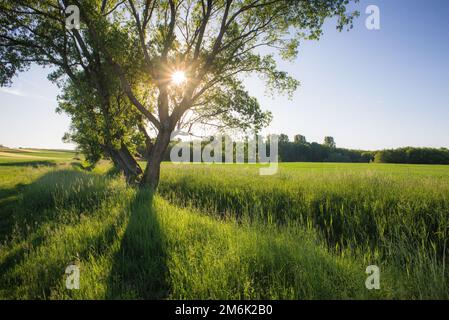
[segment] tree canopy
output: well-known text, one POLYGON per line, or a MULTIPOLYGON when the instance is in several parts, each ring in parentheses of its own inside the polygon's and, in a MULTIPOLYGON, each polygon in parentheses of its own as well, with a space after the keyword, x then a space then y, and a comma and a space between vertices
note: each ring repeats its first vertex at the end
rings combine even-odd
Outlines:
POLYGON ((291 95, 300 83, 277 67, 277 59, 293 60, 297 55, 299 46, 303 40, 316 40, 320 38, 324 21, 329 18, 336 18, 336 27, 340 30, 352 27, 352 22, 357 13, 348 11, 350 0, 306 0, 300 1, 278 0, 147 0, 110 1, 104 0, 64 1, 0 0, 0 85, 9 85, 14 75, 27 69, 33 63, 50 67, 49 79, 58 83, 62 91, 59 100, 59 109, 72 117, 72 130, 66 137, 80 145, 93 162, 105 153, 132 179, 156 189, 159 179, 160 163, 175 130, 191 131, 198 125, 208 125, 219 129, 236 128, 243 130, 259 130, 271 121, 271 112, 263 111, 256 98, 251 96, 243 85, 244 76, 256 75, 265 81, 267 92, 291 95), (67 29, 65 9, 70 5, 76 5, 81 13, 80 29, 67 29), (132 154, 135 144, 142 141, 146 143, 147 167, 142 171, 132 154), (173 81, 173 74, 182 74, 186 81, 173 81))

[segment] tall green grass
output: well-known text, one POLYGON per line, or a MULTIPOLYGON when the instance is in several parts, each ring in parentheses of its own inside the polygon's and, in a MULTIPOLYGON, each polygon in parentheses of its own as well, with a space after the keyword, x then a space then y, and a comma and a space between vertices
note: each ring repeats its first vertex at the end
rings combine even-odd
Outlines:
POLYGON ((309 298, 323 298, 370 297, 370 293, 364 288, 364 272, 350 260, 329 254, 314 236, 295 227, 282 227, 237 223, 231 220, 225 221, 193 211, 175 207, 159 197, 153 198, 149 190, 136 190, 126 186, 122 179, 70 170, 51 170, 25 187, 16 206, 16 221, 19 225, 0 248, 0 297, 4 299, 133 298, 309 298), (81 290, 66 290, 64 270, 68 264, 77 264, 81 271, 81 290))
MULTIPOLYGON (((14 199, 7 203, 9 220, 14 225, 3 230, 4 239, 0 247, 0 299, 178 299, 309 299, 448 298, 447 272, 443 272, 442 255, 437 246, 427 252, 432 240, 424 241, 424 234, 413 230, 405 236, 420 239, 407 245, 393 237, 395 229, 398 236, 405 237, 400 226, 389 226, 381 241, 365 233, 374 232, 365 226, 383 221, 377 215, 388 212, 398 215, 400 209, 408 208, 410 215, 416 208, 407 195, 414 187, 405 190, 400 182, 408 177, 378 176, 374 172, 364 174, 378 180, 378 185, 364 184, 354 174, 337 172, 330 176, 317 172, 299 174, 296 169, 264 181, 248 168, 241 170, 235 167, 164 166, 160 196, 126 186, 122 178, 64 168, 29 168, 9 171, 15 176, 0 186, 0 196, 15 193, 14 199), (365 267, 375 263, 381 267, 381 290, 368 291, 365 287, 365 267), (66 290, 64 269, 70 264, 79 265, 81 272, 81 290, 66 290), (325 232, 329 214, 334 215, 329 230, 340 224, 342 228, 325 232), (348 212, 356 203, 366 211, 348 212), (322 215, 316 221, 302 213, 322 215), (369 213, 374 214, 374 218, 359 219, 369 213), (370 204, 377 199, 383 206, 370 204), (382 187, 387 191, 378 199, 382 187), (345 218, 338 216, 343 213, 350 215, 345 218)), ((431 188, 444 185, 437 174, 431 179, 425 175, 415 179, 422 182, 432 200, 419 204, 424 208, 431 203, 441 203, 441 215, 445 209, 445 189, 431 188)), ((421 220, 416 215, 417 229, 432 230, 421 220)), ((405 218, 383 216, 385 225, 405 218)), ((0 216, 4 213, 5 204, 0 198, 0 216)))
POLYGON ((257 167, 234 165, 167 165, 163 173, 160 191, 164 197, 181 206, 190 206, 223 216, 240 217, 256 221, 264 221, 268 224, 282 224, 296 222, 301 226, 318 232, 326 241, 329 248, 334 251, 349 250, 355 255, 364 257, 367 262, 375 260, 397 272, 416 278, 416 287, 410 290, 420 295, 427 291, 446 298, 449 292, 447 243, 449 231, 449 167, 416 166, 414 173, 409 166, 375 166, 361 170, 356 165, 321 167, 306 171, 291 165, 281 166, 279 174, 271 177, 259 176, 257 167))

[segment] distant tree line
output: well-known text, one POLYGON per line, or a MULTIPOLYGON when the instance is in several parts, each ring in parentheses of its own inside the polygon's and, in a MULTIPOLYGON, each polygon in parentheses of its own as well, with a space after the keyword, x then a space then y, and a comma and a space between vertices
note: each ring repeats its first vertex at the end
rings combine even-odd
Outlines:
POLYGON ((449 164, 449 150, 446 148, 422 148, 407 147, 403 148, 393 149, 379 151, 375 153, 374 162, 379 163, 395 163, 418 164, 449 164))
POLYGON ((314 142, 311 143, 307 142, 305 136, 299 134, 294 136, 294 140, 291 142, 286 134, 281 134, 279 137, 279 157, 281 162, 333 162, 368 163, 374 160, 375 152, 360 150, 356 150, 341 148, 337 148, 334 138, 330 136, 325 137, 323 144, 321 144, 314 142))
MULTIPOLYGON (((300 134, 295 135, 292 142, 286 134, 280 134, 278 137, 278 156, 280 162, 331 162, 354 163, 368 163, 372 162, 379 163, 427 164, 449 164, 449 150, 445 148, 421 148, 409 147, 376 151, 357 150, 342 148, 338 148, 334 138, 330 136, 326 136, 322 144, 314 142, 307 142, 306 137, 300 134)), ((172 148, 178 141, 172 141, 164 154, 163 161, 170 161, 170 152, 172 148)), ((136 148, 139 155, 144 158, 144 154, 145 146, 136 148)), ((205 138, 201 143, 202 148, 211 140, 205 138)), ((245 143, 245 151, 248 149, 245 143)))
MULTIPOLYGON (((308 143, 303 135, 296 135, 293 142, 290 142, 288 136, 284 134, 280 134, 278 137, 278 157, 280 162, 349 162, 368 163, 374 161, 375 156, 375 152, 359 150, 353 150, 341 148, 337 148, 333 137, 325 137, 323 144, 315 143, 316 142, 308 143)), ((172 141, 164 154, 163 159, 165 161, 170 161, 170 153, 174 145, 181 141, 172 141)), ((145 158, 144 152, 145 148, 143 145, 137 148, 138 155, 143 158, 145 158)), ((201 149, 210 142, 210 138, 201 141, 201 149)), ((248 148, 245 142, 245 161, 247 161, 246 152, 248 148)), ((193 150, 193 144, 190 142, 191 150, 193 150)), ((191 151, 190 159, 193 159, 193 155, 191 151)), ((234 157, 235 155, 235 143, 234 146, 234 157)), ((269 135, 266 140, 270 139, 269 135)), ((269 143, 267 147, 269 148, 269 143)))
POLYGON ((336 143, 333 137, 326 136, 322 145, 314 142, 308 143, 303 135, 294 135, 294 139, 291 143, 287 135, 281 134, 279 137, 279 153, 280 161, 285 162, 334 162, 365 163, 373 162, 378 163, 392 163, 415 164, 449 164, 449 150, 446 148, 423 148, 409 147, 376 151, 355 150, 336 147, 336 143))

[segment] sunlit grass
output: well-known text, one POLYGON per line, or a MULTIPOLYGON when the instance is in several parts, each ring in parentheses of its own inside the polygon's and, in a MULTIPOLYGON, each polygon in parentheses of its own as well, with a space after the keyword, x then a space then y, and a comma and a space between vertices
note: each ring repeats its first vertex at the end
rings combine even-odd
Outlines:
POLYGON ((10 238, 1 248, 0 261, 2 288, 0 296, 4 298, 261 298, 337 298, 363 296, 369 294, 363 287, 363 270, 358 270, 349 260, 333 257, 323 247, 317 246, 317 239, 295 227, 278 229, 274 225, 270 227, 219 220, 201 213, 175 207, 159 197, 153 202, 149 191, 137 191, 124 185, 120 179, 101 178, 93 174, 65 171, 52 171, 27 187, 17 206, 22 215, 35 217, 32 219, 17 219, 25 225, 13 231, 10 238), (81 267, 81 290, 68 291, 64 286, 64 268, 71 263, 75 263, 81 267), (91 207, 83 204, 88 194, 92 196, 91 207), (40 215, 33 214, 33 208, 39 208, 40 215))
POLYGON ((122 178, 104 174, 109 165, 105 163, 90 174, 68 164, 55 166, 0 166, 0 215, 1 219, 0 272, 0 298, 77 299, 131 298, 136 299, 253 299, 307 299, 448 298, 448 275, 443 266, 443 251, 448 210, 448 167, 308 164, 282 164, 278 176, 260 177, 255 166, 164 165, 160 194, 153 197, 148 190, 137 190, 126 185, 122 178), (365 267, 375 263, 381 267, 381 291, 370 291, 365 288, 365 267), (77 264, 81 271, 81 290, 66 290, 64 269, 70 264, 77 264))

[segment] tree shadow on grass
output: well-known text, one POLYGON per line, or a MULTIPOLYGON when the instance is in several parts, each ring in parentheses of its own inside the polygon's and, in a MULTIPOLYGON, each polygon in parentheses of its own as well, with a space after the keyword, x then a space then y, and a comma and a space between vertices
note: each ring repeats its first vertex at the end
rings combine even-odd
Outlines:
POLYGON ((20 183, 13 187, 9 188, 0 188, 0 242, 11 238, 13 232, 18 232, 17 236, 19 235, 23 237, 34 232, 44 223, 54 218, 56 208, 53 197, 54 195, 51 187, 61 182, 58 178, 61 172, 50 172, 43 175, 31 183, 26 184, 20 183), (51 184, 45 181, 53 178, 51 184))
MULTIPOLYGON (((11 207, 10 219, 4 229, 0 230, 0 237, 9 237, 19 229, 26 229, 25 232, 20 232, 20 242, 5 244, 8 250, 0 261, 0 282, 4 284, 10 295, 14 297, 14 287, 21 281, 23 274, 14 274, 14 268, 26 261, 30 254, 42 246, 48 235, 42 231, 41 226, 47 223, 58 223, 58 214, 57 204, 53 201, 52 197, 56 189, 50 187, 59 183, 63 189, 69 185, 75 180, 79 181, 84 178, 86 182, 79 185, 82 190, 81 196, 74 201, 70 197, 58 205, 65 207, 71 204, 72 214, 77 216, 80 212, 86 213, 84 206, 79 207, 73 206, 73 202, 77 203, 84 199, 94 198, 98 197, 97 204, 105 200, 107 195, 99 196, 98 194, 105 186, 101 184, 96 188, 92 188, 90 180, 94 175, 81 172, 73 172, 66 170, 47 173, 28 185, 21 185, 8 189, 0 189, 0 218, 7 215, 2 205, 8 201, 7 205, 11 207)), ((110 246, 116 241, 121 223, 115 220, 105 223, 96 234, 84 239, 86 245, 77 249, 73 254, 85 259, 94 253, 101 253, 109 250, 110 246)), ((61 268, 67 261, 66 257, 59 256, 52 260, 41 265, 36 265, 35 269, 43 274, 46 279, 41 286, 35 286, 33 290, 26 293, 33 297, 40 298, 51 295, 50 289, 60 281, 61 273, 61 268)), ((71 225, 70 221, 61 221, 62 225, 71 225)), ((89 206, 92 211, 96 211, 96 206, 89 206)))
POLYGON ((39 235, 33 234, 30 238, 26 240, 27 242, 26 246, 21 245, 12 250, 8 252, 0 263, 0 281, 3 276, 9 272, 14 266, 22 262, 25 258, 27 253, 29 253, 29 248, 36 248, 41 245, 44 240, 44 235, 39 235))
POLYGON ((29 230, 25 234, 24 232, 27 228, 26 220, 27 210, 24 206, 24 202, 22 196, 26 189, 35 183, 28 184, 19 183, 15 186, 10 188, 0 188, 0 242, 6 245, 12 238, 14 233, 23 233, 23 235, 28 234, 26 237, 27 247, 20 245, 5 254, 0 264, 0 281, 6 284, 6 280, 2 278, 7 272, 17 264, 24 260, 29 247, 37 247, 43 242, 44 237, 29 230))
MULTIPOLYGON (((15 272, 14 268, 27 260, 32 254, 34 250, 38 250, 43 244, 45 240, 45 235, 39 234, 34 234, 26 240, 26 242, 11 250, 0 262, 0 283, 3 283, 5 291, 7 290, 10 294, 10 298, 14 297, 14 287, 23 282, 24 272, 15 272)), ((57 286, 61 278, 61 273, 70 262, 65 255, 60 255, 56 258, 42 264, 37 264, 31 268, 38 273, 46 280, 38 285, 28 289, 26 293, 29 297, 40 299, 51 296, 51 289, 57 286)), ((98 254, 107 251, 117 237, 117 229, 115 223, 110 223, 91 237, 85 239, 86 245, 70 253, 70 257, 76 255, 82 260, 85 260, 93 254, 98 254)), ((14 298, 20 298, 19 296, 14 298)))
POLYGON ((27 166, 33 167, 48 166, 53 167, 57 165, 54 161, 50 160, 46 160, 42 161, 38 160, 36 161, 12 162, 8 162, 0 163, 0 168, 1 166, 14 167, 29 167, 27 166))
MULTIPOLYGON (((42 224, 59 221, 53 195, 58 190, 57 185, 64 189, 68 189, 73 181, 87 181, 74 188, 83 191, 76 195, 69 194, 59 205, 64 207, 71 206, 75 215, 79 212, 85 212, 85 206, 94 211, 96 207, 86 203, 94 198, 97 205, 105 199, 101 192, 105 186, 100 183, 93 183, 98 187, 93 188, 90 182, 93 175, 82 172, 73 172, 66 170, 55 172, 47 173, 29 185, 21 185, 8 189, 0 189, 0 217, 10 216, 0 236, 8 236, 14 234, 16 224, 20 230, 26 227, 22 242, 14 247, 3 258, 0 265, 0 282, 6 283, 13 293, 15 285, 20 282, 20 277, 11 273, 16 265, 23 263, 31 251, 41 246, 47 235, 39 231, 42 224), (10 208, 10 213, 6 212, 5 208, 10 208)), ((159 222, 153 207, 152 194, 147 190, 138 190, 128 208, 128 214, 126 229, 120 243, 119 249, 113 257, 111 271, 107 280, 108 286, 106 298, 113 299, 119 298, 146 299, 159 299, 166 298, 168 294, 167 271, 163 238, 159 222)), ((105 252, 116 241, 120 228, 121 223, 113 223, 85 242, 89 245, 78 249, 79 256, 83 258, 94 252, 105 252)), ((59 258, 44 265, 48 279, 39 286, 35 286, 39 292, 28 292, 32 296, 39 297, 42 292, 50 293, 49 288, 57 283, 60 279, 61 262, 59 258)))
POLYGON ((129 220, 123 237, 121 241, 120 247, 114 258, 112 267, 108 282, 109 286, 106 299, 162 299, 167 297, 169 289, 167 281, 168 270, 166 264, 166 260, 163 236, 160 226, 153 204, 153 194, 148 190, 138 190, 134 200, 130 207, 129 220))
POLYGON ((0 188, 0 242, 6 240, 11 234, 13 230, 15 223, 15 214, 18 209, 20 205, 20 197, 19 197, 25 186, 22 184, 18 184, 11 188, 0 188))
MULTIPOLYGON (((97 189, 102 190, 105 186, 101 185, 96 189, 92 187, 90 178, 94 176, 83 172, 79 172, 68 170, 62 170, 54 172, 48 172, 32 182, 28 184, 19 183, 15 186, 10 188, 0 188, 0 242, 7 246, 12 245, 11 240, 20 241, 26 243, 28 247, 37 248, 45 238, 40 230, 43 225, 50 222, 57 223, 68 224, 72 221, 78 221, 81 213, 87 214, 88 205, 92 205, 86 200, 93 197, 94 203, 98 206, 104 196, 97 189), (67 197, 63 199, 64 202, 59 204, 71 209, 72 217, 60 217, 58 208, 54 198, 55 194, 67 188, 75 180, 79 182, 77 190, 87 190, 82 195, 74 199, 67 197), (69 221, 59 221, 58 219, 69 219, 69 221), (74 203, 79 205, 75 207, 74 203)), ((0 271, 22 261, 24 256, 27 251, 20 247, 13 250, 5 256, 3 261, 0 265, 0 271)), ((96 207, 93 204, 90 209, 95 210, 96 207)), ((69 192, 69 196, 74 193, 69 192)))

